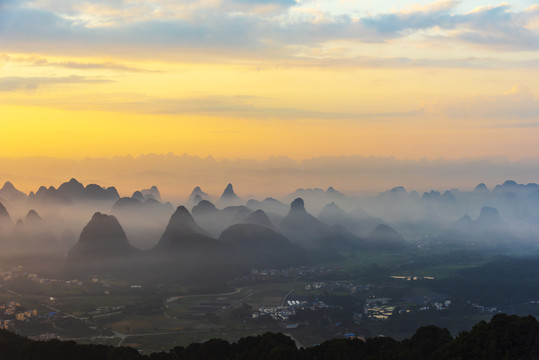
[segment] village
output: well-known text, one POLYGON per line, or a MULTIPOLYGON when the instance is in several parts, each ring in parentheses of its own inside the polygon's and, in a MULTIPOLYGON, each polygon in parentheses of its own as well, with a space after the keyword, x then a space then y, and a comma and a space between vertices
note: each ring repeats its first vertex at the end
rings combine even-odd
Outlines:
POLYGON ((300 266, 300 267, 281 269, 265 269, 259 270, 253 268, 249 274, 235 280, 238 281, 246 280, 253 281, 273 281, 281 279, 294 280, 303 280, 316 279, 329 274, 336 270, 336 267, 312 266, 300 266))
POLYGON ((18 280, 27 280, 33 283, 41 285, 51 285, 74 286, 80 286, 84 285, 84 282, 78 279, 64 280, 53 278, 49 278, 41 277, 37 274, 33 273, 29 273, 24 270, 22 266, 17 266, 19 267, 14 267, 9 270, 0 272, 0 278, 2 283, 7 283, 18 280))
POLYGON ((25 308, 21 306, 21 303, 12 301, 5 304, 0 304, 0 328, 8 330, 14 329, 15 325, 15 321, 25 322, 30 320, 30 319, 38 317, 38 313, 37 309, 26 310, 25 308))

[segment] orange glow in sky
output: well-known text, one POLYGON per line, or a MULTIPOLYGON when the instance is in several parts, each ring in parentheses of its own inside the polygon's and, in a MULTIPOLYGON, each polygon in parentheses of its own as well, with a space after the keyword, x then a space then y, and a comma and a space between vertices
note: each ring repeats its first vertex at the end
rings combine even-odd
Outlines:
POLYGON ((400 158, 453 158, 501 155, 514 159, 539 156, 539 22, 539 6, 524 1, 506 4, 464 1, 421 2, 416 6, 399 2, 387 8, 369 2, 353 5, 322 1, 265 1, 248 3, 239 1, 192 2, 190 6, 164 1, 152 3, 118 1, 114 4, 58 1, 3 2, 0 6, 0 151, 3 157, 49 156, 64 158, 109 157, 118 155, 173 152, 220 158, 266 158, 276 154, 298 159, 329 155, 394 156, 400 158), (496 25, 496 32, 489 31, 488 22, 496 25))

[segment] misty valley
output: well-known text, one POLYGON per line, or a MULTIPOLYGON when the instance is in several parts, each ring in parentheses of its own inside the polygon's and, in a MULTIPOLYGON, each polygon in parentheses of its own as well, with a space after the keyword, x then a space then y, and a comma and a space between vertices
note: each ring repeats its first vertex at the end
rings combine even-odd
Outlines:
POLYGON ((210 195, 197 185, 181 204, 171 204, 155 185, 135 192, 130 196, 121 196, 116 188, 82 183, 73 178, 57 187, 43 187, 26 194, 7 181, 0 190, 0 327, 35 340, 62 339, 84 344, 128 346, 147 354, 217 338, 233 342, 245 337, 280 332, 297 348, 314 346, 330 339, 364 339, 387 337, 400 341, 411 338, 421 326, 432 325, 449 330, 440 337, 452 338, 483 320, 514 321, 499 314, 539 315, 539 184, 522 184, 509 180, 490 189, 481 183, 472 190, 456 189, 420 193, 398 186, 376 195, 349 195, 332 188, 297 189, 283 198, 238 196, 232 184, 228 184, 220 196, 210 195))

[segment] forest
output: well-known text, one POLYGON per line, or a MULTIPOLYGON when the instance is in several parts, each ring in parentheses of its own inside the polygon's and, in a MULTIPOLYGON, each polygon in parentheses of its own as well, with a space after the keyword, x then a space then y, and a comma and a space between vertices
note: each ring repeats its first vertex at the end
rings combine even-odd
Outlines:
POLYGON ((51 340, 47 341, 34 341, 5 330, 0 330, 0 359, 23 360, 35 359, 48 360, 61 360, 68 359, 91 360, 103 359, 110 360, 193 360, 197 359, 214 360, 248 360, 252 359, 265 360, 288 360, 373 359, 400 360, 423 359, 441 360, 460 359, 480 360, 515 359, 539 359, 539 323, 533 316, 521 317, 513 315, 497 314, 488 322, 482 321, 478 323, 469 331, 464 331, 453 338, 448 330, 430 325, 419 328, 411 338, 400 341, 387 337, 380 337, 364 339, 333 339, 311 347, 298 349, 293 339, 281 333, 266 333, 262 335, 245 337, 234 343, 219 339, 211 339, 202 343, 193 343, 186 347, 178 346, 167 352, 159 352, 145 355, 132 348, 101 345, 86 345, 68 341, 51 340))

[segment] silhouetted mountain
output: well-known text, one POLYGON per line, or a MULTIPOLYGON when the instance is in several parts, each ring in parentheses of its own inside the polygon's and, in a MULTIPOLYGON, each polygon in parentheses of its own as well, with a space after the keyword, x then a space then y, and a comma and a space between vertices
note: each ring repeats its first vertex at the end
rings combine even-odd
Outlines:
POLYGON ((228 228, 231 224, 241 222, 247 215, 238 216, 238 211, 243 211, 244 207, 231 207, 220 210, 216 208, 214 204, 207 200, 202 200, 192 208, 192 214, 197 223, 209 232, 213 237, 218 237, 224 229, 228 228))
POLYGON ((248 216, 253 212, 246 206, 229 206, 221 210, 221 216, 222 220, 226 223, 228 227, 232 225, 240 223, 248 216))
POLYGON ((115 203, 112 208, 113 211, 122 209, 127 208, 131 208, 139 206, 143 205, 142 204, 142 202, 134 197, 124 197, 119 199, 115 202, 115 203))
POLYGON ((191 193, 188 199, 188 202, 195 205, 202 200, 209 200, 209 195, 202 190, 199 186, 196 186, 191 193), (197 196, 201 199, 197 201, 197 196))
POLYGON ((158 244, 154 248, 155 252, 160 252, 172 254, 173 252, 200 251, 215 246, 218 242, 214 239, 210 238, 208 233, 197 224, 192 216, 185 207, 180 205, 171 217, 166 229, 158 244))
POLYGON ((330 186, 326 191, 320 188, 312 188, 303 189, 305 188, 300 188, 295 191, 287 196, 289 200, 297 198, 302 198, 305 202, 309 204, 309 209, 314 213, 319 213, 324 206, 331 202, 341 201, 346 200, 346 196, 330 186))
POLYGON ((132 195, 131 198, 140 202, 143 202, 144 200, 144 196, 141 191, 136 190, 132 195))
POLYGON ((119 198, 120 197, 118 192, 116 188, 114 187, 107 187, 105 190, 105 196, 107 199, 108 200, 115 200, 119 198))
POLYGON ((423 193, 422 198, 423 200, 432 201, 438 201, 442 199, 442 196, 439 191, 431 190, 432 191, 423 193))
POLYGON ((105 188, 95 184, 88 184, 85 188, 83 184, 73 178, 68 182, 61 184, 58 190, 59 194, 73 202, 82 201, 116 201, 119 197, 117 190, 113 187, 105 188))
POLYGON ((456 228, 460 231, 470 231, 473 229, 474 223, 470 216, 467 214, 463 216, 456 222, 456 228))
POLYGON ((158 186, 153 185, 150 189, 145 189, 141 190, 141 192, 145 198, 145 199, 152 198, 160 202, 161 202, 161 195, 157 187, 158 186))
POLYGON ((318 217, 319 220, 327 224, 342 226, 358 236, 364 236, 372 229, 382 221, 381 219, 374 218, 361 209, 357 209, 356 211, 350 213, 345 211, 334 202, 332 202, 324 207, 318 217))
POLYGON ((339 191, 336 190, 331 186, 330 185, 326 191, 326 193, 329 197, 337 199, 343 198, 345 197, 344 194, 339 191))
POLYGON ((85 198, 85 190, 84 185, 76 180, 77 179, 72 178, 69 182, 65 182, 59 186, 58 191, 65 196, 71 199, 74 199, 79 200, 85 198))
POLYGON ((395 202, 395 203, 399 203, 400 201, 408 199, 409 195, 406 189, 402 186, 398 186, 386 191, 381 193, 376 197, 379 199, 388 203, 395 202))
POLYGON ((225 189, 221 197, 222 198, 224 196, 235 196, 234 189, 233 191, 233 186, 230 182, 225 189))
POLYGON ((243 223, 251 224, 255 224, 257 225, 266 227, 270 229, 273 229, 273 225, 266 214, 263 210, 260 209, 253 212, 243 220, 243 223))
POLYGON ((260 209, 264 211, 269 217, 269 214, 273 214, 280 215, 285 217, 289 210, 289 206, 273 198, 267 198, 262 201, 259 201, 252 199, 249 200, 246 205, 251 209, 254 210, 260 209))
POLYGON ((214 204, 207 200, 202 200, 192 208, 192 214, 196 221, 207 230, 214 236, 217 237, 220 233, 226 227, 221 224, 220 210, 217 209, 214 204))
POLYGON ((83 229, 76 245, 69 251, 69 258, 94 258, 92 259, 104 258, 125 257, 137 253, 137 249, 131 246, 122 227, 116 217, 96 212, 88 224, 83 229))
POLYGON ((65 271, 69 274, 111 274, 132 273, 136 268, 133 263, 142 252, 130 244, 122 227, 116 217, 96 212, 92 217, 89 223, 83 228, 78 241, 69 251, 66 261, 65 271))
POLYGON ((139 216, 152 217, 169 216, 173 209, 172 205, 169 203, 162 203, 152 198, 143 199, 138 196, 133 197, 124 197, 117 200, 112 207, 112 211, 116 214, 124 213, 124 215, 139 216))
POLYGON ((0 203, 0 242, 1 242, 7 239, 7 235, 11 230, 13 224, 10 216, 7 210, 1 202, 0 203))
POLYGON ((42 219, 39 215, 35 210, 31 209, 26 215, 24 220, 25 224, 31 225, 39 223, 42 219))
POLYGON ((17 252, 36 253, 56 253, 58 250, 58 240, 46 223, 35 210, 30 210, 25 217, 24 221, 22 220, 17 221, 13 231, 13 244, 14 248, 17 252))
POLYGON ((449 191, 445 191, 442 196, 443 201, 447 204, 456 204, 457 200, 453 192, 448 190, 449 191))
POLYGON ((482 207, 479 215, 476 220, 472 220, 470 216, 466 214, 453 224, 451 229, 449 229, 448 237, 474 246, 481 244, 488 247, 509 246, 514 239, 514 235, 511 234, 509 226, 502 220, 496 208, 490 207, 482 207))
POLYGON ((385 193, 396 194, 403 195, 407 194, 407 190, 402 186, 397 186, 391 189, 387 192, 385 193))
POLYGON ((148 259, 150 268, 146 272, 145 276, 178 283, 195 285, 202 282, 206 285, 222 282, 238 275, 237 269, 227 267, 223 251, 219 250, 219 241, 209 236, 205 230, 200 227, 186 208, 180 205, 172 216, 158 244, 148 252, 148 259))
POLYGON ((9 221, 11 224, 11 218, 7 210, 3 204, 1 202, 0 205, 0 223, 5 221, 9 221))
POLYGON ((474 225, 475 230, 478 231, 490 233, 498 233, 501 235, 499 232, 507 232, 508 228, 507 224, 502 220, 497 209, 492 207, 483 207, 474 225))
POLYGON ((307 212, 305 208, 303 199, 297 198, 291 204, 290 210, 288 214, 283 220, 280 225, 280 229, 291 241, 307 248, 316 248, 330 244, 338 249, 349 250, 353 248, 362 241, 348 232, 345 228, 336 226, 332 227, 323 223, 307 212))
POLYGON ((377 249, 384 249, 389 250, 406 248, 412 246, 403 237, 391 227, 384 224, 380 224, 369 234, 365 238, 366 242, 371 246, 377 249))
POLYGON ((201 200, 197 205, 193 207, 192 211, 194 215, 199 215, 197 214, 204 215, 208 215, 208 214, 212 215, 219 211, 215 206, 214 204, 207 200, 201 200))
POLYGON ((0 197, 3 198, 8 201, 14 202, 23 201, 27 198, 26 194, 16 189, 11 182, 7 181, 0 190, 0 197))
POLYGON ((240 205, 241 204, 241 200, 235 193, 232 184, 229 183, 221 196, 219 202, 220 205, 225 207, 228 206, 240 205))
POLYGON ((203 198, 198 194, 196 194, 193 200, 192 199, 192 203, 195 205, 198 205, 199 202, 203 200, 203 198))
POLYGON ((502 220, 496 208, 490 207, 483 207, 480 212, 478 219, 475 221, 481 226, 497 226, 502 223, 502 220))
POLYGON ((489 191, 488 187, 483 183, 479 183, 474 189, 473 192, 476 193, 488 193, 489 191))
POLYGON ((512 191, 521 189, 525 188, 525 186, 521 184, 518 184, 516 181, 512 180, 508 180, 503 183, 503 184, 495 186, 494 191, 512 191))
POLYGON ((31 192, 28 197, 28 202, 31 204, 38 204, 61 205, 69 205, 73 202, 65 195, 60 192, 52 186, 48 188, 41 186, 36 193, 31 192))
POLYGON ((113 187, 104 188, 96 184, 88 184, 85 189, 87 199, 93 201, 116 201, 119 197, 117 190, 113 187))
POLYGON ((349 217, 349 214, 341 208, 334 202, 331 202, 324 207, 319 215, 319 219, 327 223, 331 224, 331 221, 327 221, 323 220, 323 218, 328 219, 332 219, 330 220, 341 218, 345 218, 349 217))
POLYGON ((15 224, 13 229, 13 233, 15 234, 22 233, 24 230, 24 226, 23 221, 22 219, 18 219, 15 224))
POLYGON ((148 197, 144 202, 144 207, 150 211, 150 212, 163 210, 163 211, 168 212, 173 210, 173 205, 169 202, 163 203, 155 199, 148 197))
POLYGON ((329 233, 329 226, 322 223, 305 210, 303 199, 297 198, 292 203, 288 214, 281 223, 281 227, 285 235, 286 235, 293 241, 308 247, 317 247, 320 243, 321 240, 326 239, 329 233))
POLYGON ((288 206, 285 204, 273 198, 265 198, 262 202, 263 210, 267 212, 271 212, 273 213, 280 214, 284 212, 286 214, 288 211, 288 206))
POLYGON ((240 267, 247 270, 253 267, 260 268, 278 268, 294 266, 305 262, 305 253, 298 247, 293 245, 282 235, 264 226, 253 224, 236 224, 223 231, 219 239, 223 244, 223 250, 227 254, 226 258, 232 261, 235 267, 240 267))
POLYGON ((156 245, 161 237, 171 215, 174 211, 174 207, 169 203, 162 203, 152 198, 138 200, 134 198, 125 197, 116 201, 112 208, 112 214, 118 218, 129 238, 131 243, 142 249, 149 249, 156 245))

